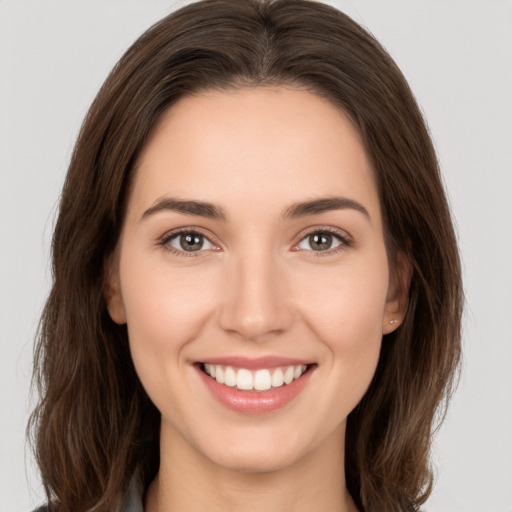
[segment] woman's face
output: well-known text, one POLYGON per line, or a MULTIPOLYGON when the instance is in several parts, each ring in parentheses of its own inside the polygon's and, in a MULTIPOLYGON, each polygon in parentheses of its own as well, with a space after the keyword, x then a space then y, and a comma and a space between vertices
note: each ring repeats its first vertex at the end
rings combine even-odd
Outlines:
POLYGON ((402 318, 403 292, 390 279, 378 193, 367 157, 352 123, 328 102, 307 91, 279 87, 201 93, 181 100, 161 118, 139 158, 108 294, 109 313, 115 322, 127 323, 132 357, 141 382, 162 416, 162 442, 227 468, 246 472, 284 468, 326 446, 342 446, 346 419, 365 393, 376 369, 383 334, 397 327, 389 321, 402 318))

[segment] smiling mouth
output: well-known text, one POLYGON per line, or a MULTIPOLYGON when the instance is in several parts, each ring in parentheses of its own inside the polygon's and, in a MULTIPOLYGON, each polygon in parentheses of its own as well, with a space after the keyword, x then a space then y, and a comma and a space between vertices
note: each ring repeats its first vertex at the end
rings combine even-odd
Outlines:
POLYGON ((299 379, 315 365, 311 364, 294 365, 282 366, 274 368, 265 368, 253 370, 222 365, 215 364, 201 363, 199 368, 218 383, 228 387, 242 391, 247 391, 262 392, 284 387, 299 379))

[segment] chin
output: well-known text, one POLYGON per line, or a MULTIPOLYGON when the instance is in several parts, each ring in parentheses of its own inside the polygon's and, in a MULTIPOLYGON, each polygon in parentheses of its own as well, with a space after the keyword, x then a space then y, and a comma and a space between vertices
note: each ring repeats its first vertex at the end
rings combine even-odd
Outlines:
POLYGON ((203 452, 213 463, 227 470, 243 473, 263 473, 279 471, 294 465, 312 448, 307 440, 295 438, 296 436, 285 435, 281 432, 277 435, 272 436, 252 435, 247 432, 237 439, 233 436, 226 443, 218 442, 214 446, 222 449, 212 451, 210 446, 209 453, 203 452))
POLYGON ((266 473, 280 471, 292 466, 297 459, 297 454, 269 453, 256 447, 251 450, 243 450, 226 453, 212 459, 215 464, 226 470, 241 473, 266 473))

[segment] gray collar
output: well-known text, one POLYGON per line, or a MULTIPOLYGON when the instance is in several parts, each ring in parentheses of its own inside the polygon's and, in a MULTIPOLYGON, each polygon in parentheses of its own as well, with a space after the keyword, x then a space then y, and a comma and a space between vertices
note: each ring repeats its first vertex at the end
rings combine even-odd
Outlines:
POLYGON ((119 512, 143 512, 143 505, 142 501, 143 495, 143 487, 141 479, 138 470, 132 478, 130 484, 128 491, 119 510, 119 512))

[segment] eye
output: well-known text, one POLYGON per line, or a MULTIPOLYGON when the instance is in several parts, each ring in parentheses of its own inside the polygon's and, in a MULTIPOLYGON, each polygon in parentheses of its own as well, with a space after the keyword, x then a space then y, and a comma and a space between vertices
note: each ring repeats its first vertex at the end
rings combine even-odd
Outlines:
POLYGON ((170 250, 181 253, 192 253, 207 250, 217 249, 208 239, 204 234, 189 229, 188 231, 183 231, 176 233, 170 235, 161 240, 160 244, 170 250))
POLYGON ((325 229, 323 230, 318 230, 311 232, 304 237, 296 246, 297 249, 318 252, 327 252, 338 248, 347 247, 350 245, 350 241, 346 235, 342 232, 337 230, 334 232, 325 229))

